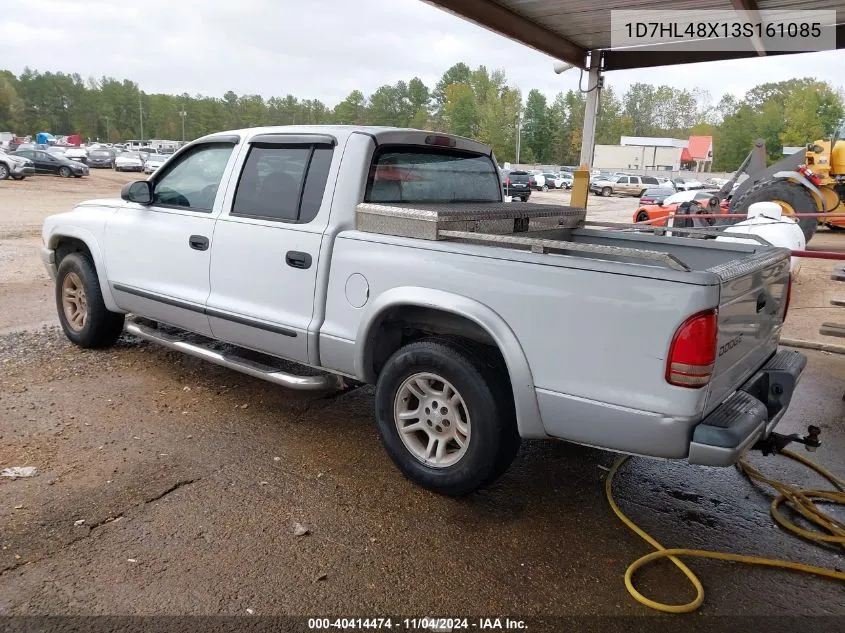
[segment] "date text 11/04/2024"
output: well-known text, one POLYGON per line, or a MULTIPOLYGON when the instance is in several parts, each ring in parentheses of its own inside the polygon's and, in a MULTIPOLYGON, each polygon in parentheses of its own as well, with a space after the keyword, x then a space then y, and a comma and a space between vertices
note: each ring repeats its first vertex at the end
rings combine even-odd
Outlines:
POLYGON ((792 22, 785 23, 723 22, 704 22, 692 23, 662 22, 626 22, 627 37, 650 38, 688 39, 697 38, 749 38, 753 37, 784 38, 819 38, 823 32, 821 22, 803 23, 792 22))
POLYGON ((469 630, 527 630, 528 627, 524 620, 508 618, 448 618, 425 617, 421 618, 308 618, 308 629, 316 631, 345 630, 375 630, 379 629, 414 630, 440 632, 445 632, 469 630))

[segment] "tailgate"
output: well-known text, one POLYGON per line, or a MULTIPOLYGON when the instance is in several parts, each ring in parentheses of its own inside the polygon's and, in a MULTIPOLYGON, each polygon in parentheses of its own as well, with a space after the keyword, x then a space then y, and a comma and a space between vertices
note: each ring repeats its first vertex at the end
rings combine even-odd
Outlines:
POLYGON ((777 347, 786 307, 790 273, 790 252, 785 249, 767 249, 750 257, 732 261, 710 269, 721 277, 720 298, 718 313, 718 339, 717 356, 704 412, 709 413, 728 397, 770 357, 777 347))

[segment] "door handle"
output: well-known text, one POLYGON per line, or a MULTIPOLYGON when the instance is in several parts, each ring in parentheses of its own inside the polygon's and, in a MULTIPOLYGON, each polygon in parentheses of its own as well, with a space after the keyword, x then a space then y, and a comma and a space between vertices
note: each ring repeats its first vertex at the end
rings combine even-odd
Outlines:
POLYGON ((209 240, 207 237, 199 235, 191 235, 189 238, 189 244, 191 248, 196 250, 203 251, 207 250, 209 246, 209 240))
POLYGON ((286 254, 286 263, 293 268, 304 269, 310 268, 312 261, 311 255, 307 253, 296 251, 288 251, 286 254))

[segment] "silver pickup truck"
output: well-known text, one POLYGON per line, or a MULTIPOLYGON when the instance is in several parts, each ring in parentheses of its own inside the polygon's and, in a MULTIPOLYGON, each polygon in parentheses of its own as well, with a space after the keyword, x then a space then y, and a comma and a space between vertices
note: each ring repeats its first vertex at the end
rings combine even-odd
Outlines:
POLYGON ((243 129, 200 138, 173 155, 149 180, 128 183, 118 200, 92 200, 44 221, 42 258, 55 279, 58 316, 68 339, 86 348, 111 345, 123 331, 287 387, 302 389, 340 388, 353 382, 376 384, 375 415, 385 448, 399 468, 413 481, 443 494, 462 495, 492 481, 508 468, 523 438, 555 438, 623 452, 725 467, 773 430, 786 409, 806 361, 800 353, 777 349, 790 291, 789 252, 750 240, 747 244, 716 242, 699 230, 698 239, 591 225, 580 208, 503 203, 499 173, 490 148, 465 138, 405 129, 336 126, 243 129))

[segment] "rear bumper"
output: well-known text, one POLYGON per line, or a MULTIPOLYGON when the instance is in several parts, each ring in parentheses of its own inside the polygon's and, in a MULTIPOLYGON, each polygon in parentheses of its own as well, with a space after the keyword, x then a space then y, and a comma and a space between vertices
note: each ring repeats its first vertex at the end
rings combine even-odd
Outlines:
POLYGON ((737 391, 695 427, 688 457, 689 463, 712 466, 730 466, 737 462, 743 453, 760 439, 765 439, 774 429, 786 411, 807 361, 803 354, 790 350, 778 350, 764 366, 737 391))
POLYGON ((35 175, 35 170, 34 166, 28 165, 24 166, 17 163, 12 163, 10 167, 10 174, 14 176, 26 176, 35 175))

